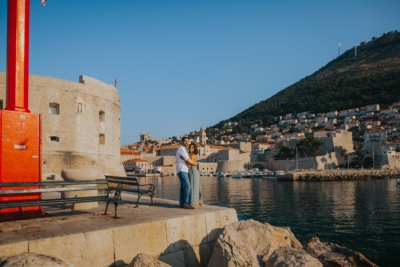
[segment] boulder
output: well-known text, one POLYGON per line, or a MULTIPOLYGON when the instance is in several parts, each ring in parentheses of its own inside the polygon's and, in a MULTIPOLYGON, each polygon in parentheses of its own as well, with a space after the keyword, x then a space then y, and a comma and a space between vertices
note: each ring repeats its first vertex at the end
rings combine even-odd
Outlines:
POLYGON ((263 224, 253 220, 244 221, 236 222, 225 227, 222 233, 217 239, 210 262, 209 267, 216 266, 264 266, 273 252, 282 247, 290 247, 301 248, 302 246, 300 242, 293 235, 289 228, 275 227, 267 223, 263 224))
POLYGON ((216 241, 211 258, 209 262, 208 267, 223 267, 232 266, 255 267, 264 266, 264 265, 261 259, 250 245, 246 244, 241 238, 238 232, 231 228, 225 227, 225 228, 216 241))
POLYGON ((322 242, 317 238, 312 238, 311 240, 304 248, 309 254, 319 259, 323 264, 323 266, 330 266, 341 267, 339 266, 348 267, 377 267, 377 265, 368 260, 364 255, 358 252, 355 252, 347 248, 338 245, 333 243, 322 242))
POLYGON ((134 257, 132 261, 128 266, 131 267, 169 267, 171 266, 161 261, 156 259, 156 258, 146 254, 142 253, 134 257))
POLYGON ((306 267, 323 267, 322 263, 312 256, 308 254, 302 249, 295 248, 289 247, 283 247, 274 251, 269 259, 267 264, 264 266, 269 267, 279 266, 282 267, 295 267, 299 266, 306 267))
POLYGON ((9 257, 2 257, 0 260, 0 266, 5 267, 22 267, 20 266, 27 267, 72 267, 74 266, 65 261, 57 258, 40 254, 30 253, 23 253, 19 254, 9 257))

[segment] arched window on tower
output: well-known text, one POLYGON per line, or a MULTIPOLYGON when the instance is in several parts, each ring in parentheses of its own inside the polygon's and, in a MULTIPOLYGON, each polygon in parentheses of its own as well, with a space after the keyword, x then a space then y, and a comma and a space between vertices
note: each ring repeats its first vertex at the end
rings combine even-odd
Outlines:
POLYGON ((82 114, 82 103, 77 102, 79 103, 77 103, 77 108, 76 113, 78 114, 82 114))
POLYGON ((104 122, 105 120, 105 112, 103 111, 99 111, 99 120, 100 122, 104 122))
POLYGON ((104 134, 100 134, 99 137, 99 144, 104 145, 105 143, 105 135, 104 134))

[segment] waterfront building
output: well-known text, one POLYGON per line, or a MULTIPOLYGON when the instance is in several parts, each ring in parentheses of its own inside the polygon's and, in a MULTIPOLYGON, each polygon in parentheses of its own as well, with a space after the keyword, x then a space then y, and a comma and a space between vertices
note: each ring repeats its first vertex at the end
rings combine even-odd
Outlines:
POLYGON ((368 149, 374 146, 383 145, 381 144, 386 144, 387 140, 387 131, 382 129, 378 127, 376 127, 372 129, 364 132, 364 148, 368 149))

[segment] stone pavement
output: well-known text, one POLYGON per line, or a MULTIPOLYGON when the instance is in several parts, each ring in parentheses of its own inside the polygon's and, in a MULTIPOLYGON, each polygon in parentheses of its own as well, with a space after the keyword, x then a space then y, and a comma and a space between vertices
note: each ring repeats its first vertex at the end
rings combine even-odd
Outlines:
MULTIPOLYGON (((222 227, 237 220, 236 210, 206 205, 199 209, 191 210, 178 208, 178 201, 155 199, 152 206, 149 198, 142 197, 138 208, 135 208, 135 203, 118 205, 118 219, 114 219, 114 204, 109 204, 108 215, 103 215, 106 203, 99 203, 98 207, 86 210, 79 210, 61 209, 55 206, 47 206, 42 208, 51 216, 39 218, 0 223, 0 257, 13 255, 24 252, 39 253, 63 259, 68 261, 75 266, 109 266, 118 260, 128 263, 139 253, 144 253, 155 256, 173 266, 206 266, 211 255, 214 242, 222 227)), ((137 196, 124 194, 123 199, 135 200, 137 196)))

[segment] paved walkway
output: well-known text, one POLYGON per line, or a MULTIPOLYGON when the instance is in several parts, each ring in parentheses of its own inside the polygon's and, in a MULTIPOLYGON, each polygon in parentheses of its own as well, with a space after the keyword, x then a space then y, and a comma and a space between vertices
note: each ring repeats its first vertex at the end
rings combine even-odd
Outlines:
MULTIPOLYGON (((39 218, 6 222, 0 222, 0 245, 16 242, 23 239, 28 240, 33 240, 39 238, 53 237, 57 235, 66 235, 91 231, 101 230, 128 225, 140 224, 163 220, 171 218, 176 218, 202 214, 224 210, 224 208, 206 205, 199 209, 191 210, 183 209, 179 208, 179 203, 176 201, 160 199, 153 199, 155 204, 151 205, 150 198, 142 197, 139 203, 139 207, 135 208, 136 195, 122 194, 123 200, 133 200, 132 204, 128 203, 122 204, 118 206, 118 219, 114 219, 114 205, 110 203, 108 209, 108 215, 103 215, 105 208, 105 203, 100 202, 98 207, 86 210, 79 210, 63 209, 59 208, 55 205, 51 206, 43 206, 44 211, 50 216, 39 218)), ((50 196, 43 194, 44 199, 50 196)))

